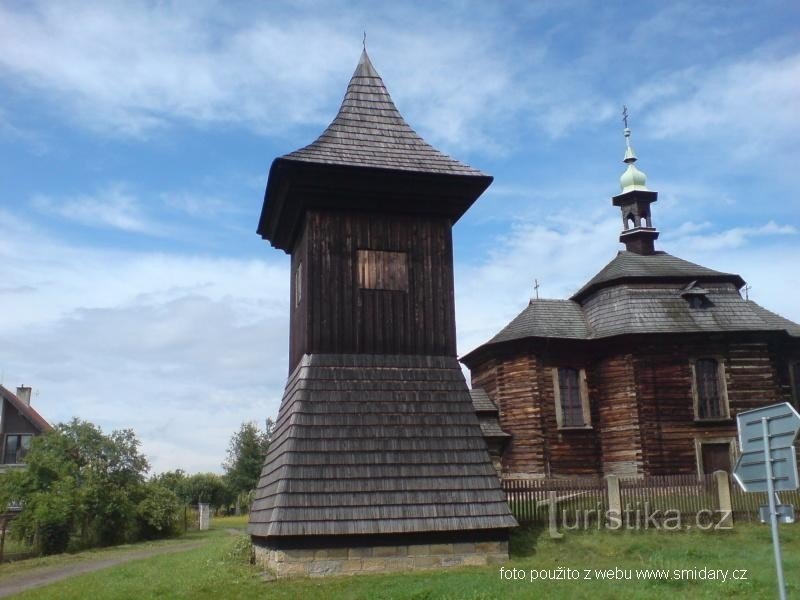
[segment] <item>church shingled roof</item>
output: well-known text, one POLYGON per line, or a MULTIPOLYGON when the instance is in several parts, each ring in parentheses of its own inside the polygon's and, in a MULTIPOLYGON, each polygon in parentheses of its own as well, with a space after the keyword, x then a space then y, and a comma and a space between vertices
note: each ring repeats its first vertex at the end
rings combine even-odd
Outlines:
POLYGON ((406 122, 394 104, 381 78, 364 50, 350 82, 338 113, 333 121, 317 140, 305 147, 285 155, 282 159, 322 164, 368 167, 426 173, 485 176, 485 174, 438 151, 422 139, 406 122))
POLYGON ((580 305, 570 300, 554 299, 536 299, 530 301, 528 306, 504 328, 487 343, 491 344, 529 337, 563 338, 568 339, 587 339, 591 337, 591 332, 580 305))
POLYGON ((644 255, 626 251, 620 251, 615 258, 611 261, 576 293, 572 296, 572 300, 580 302, 594 290, 614 282, 631 279, 655 279, 668 280, 689 278, 699 280, 709 280, 728 281, 734 283, 739 287, 744 286, 744 281, 739 275, 721 272, 698 265, 663 252, 656 252, 650 255, 644 255))

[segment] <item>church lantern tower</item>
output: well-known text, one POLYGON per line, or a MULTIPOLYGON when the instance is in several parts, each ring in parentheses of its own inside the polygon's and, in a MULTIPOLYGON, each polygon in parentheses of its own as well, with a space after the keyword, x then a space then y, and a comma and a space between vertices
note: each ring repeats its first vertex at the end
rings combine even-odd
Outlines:
POLYGON ((659 232, 652 226, 651 204, 657 201, 657 192, 649 190, 646 186, 646 174, 636 167, 637 158, 630 142, 631 131, 627 125, 628 114, 626 106, 623 111, 623 119, 625 123, 624 135, 626 140, 626 150, 623 162, 628 166, 620 178, 621 193, 613 198, 612 204, 621 208, 624 229, 620 235, 620 242, 624 243, 627 251, 642 255, 651 255, 655 252, 654 241, 658 238, 659 232))
POLYGON ((336 118, 314 143, 272 162, 257 233, 291 256, 289 377, 248 523, 258 561, 281 576, 338 573, 486 563, 507 558, 508 529, 516 525, 492 465, 456 355, 452 244, 452 226, 491 183, 492 178, 435 150, 407 125, 364 49, 336 118))

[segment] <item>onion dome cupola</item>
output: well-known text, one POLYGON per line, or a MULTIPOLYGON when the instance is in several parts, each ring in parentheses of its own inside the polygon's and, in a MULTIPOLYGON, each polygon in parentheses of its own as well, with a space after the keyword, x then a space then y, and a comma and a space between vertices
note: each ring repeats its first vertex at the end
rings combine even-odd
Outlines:
POLYGON ((620 178, 621 193, 613 198, 613 204, 620 207, 622 213, 623 227, 619 240, 625 244, 627 251, 645 255, 655 253, 654 242, 658 237, 659 233, 652 225, 651 204, 657 200, 657 192, 649 190, 646 185, 646 174, 636 167, 637 158, 630 141, 631 131, 627 125, 628 114, 627 107, 623 108, 623 120, 625 124, 624 134, 626 141, 626 149, 623 162, 628 166, 620 178))

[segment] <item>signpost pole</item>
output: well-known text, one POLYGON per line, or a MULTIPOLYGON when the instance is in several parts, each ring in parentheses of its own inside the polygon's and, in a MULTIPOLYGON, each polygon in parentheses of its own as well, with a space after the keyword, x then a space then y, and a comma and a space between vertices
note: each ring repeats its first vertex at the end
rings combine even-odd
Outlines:
POLYGON ((768 493, 770 516, 770 523, 774 553, 779 594, 780 600, 786 600, 786 590, 782 562, 782 558, 779 537, 774 485, 770 442, 768 420, 765 416, 761 418, 763 438, 768 493))

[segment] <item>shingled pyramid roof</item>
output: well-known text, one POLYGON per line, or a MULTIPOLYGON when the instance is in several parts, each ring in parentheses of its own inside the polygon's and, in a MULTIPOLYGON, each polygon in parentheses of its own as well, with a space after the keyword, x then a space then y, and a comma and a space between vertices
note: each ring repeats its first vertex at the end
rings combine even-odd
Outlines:
POLYGON ((721 272, 695 264, 661 251, 648 255, 644 255, 628 251, 620 251, 615 258, 611 261, 576 293, 572 296, 572 300, 580 302, 595 289, 626 280, 664 280, 687 279, 725 281, 729 281, 740 287, 745 283, 739 275, 721 272))
POLYGON ((346 94, 336 117, 316 141, 305 147, 285 155, 283 159, 323 164, 357 166, 428 173, 485 176, 483 173, 440 152, 423 140, 406 122, 394 104, 381 78, 364 50, 347 88, 346 94))

